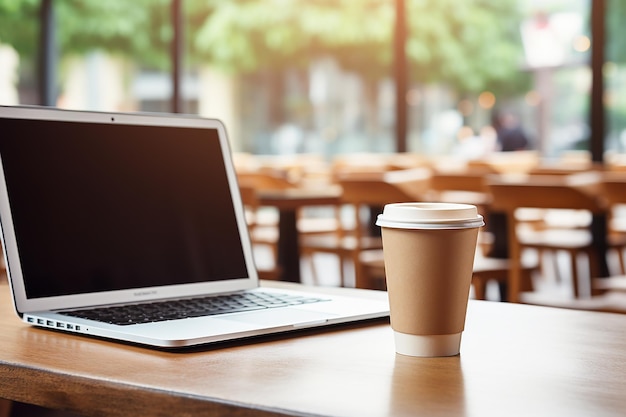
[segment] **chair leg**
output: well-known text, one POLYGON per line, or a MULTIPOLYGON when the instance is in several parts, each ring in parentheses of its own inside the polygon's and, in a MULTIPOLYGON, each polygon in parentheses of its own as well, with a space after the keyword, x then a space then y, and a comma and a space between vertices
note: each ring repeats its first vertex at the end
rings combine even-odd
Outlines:
POLYGON ((0 417, 8 417, 11 415, 12 401, 5 399, 0 398, 0 417))
POLYGON ((600 264, 597 258, 597 253, 593 249, 587 251, 587 255, 589 264, 590 290, 590 295, 595 296, 599 295, 603 292, 593 285, 594 280, 600 277, 600 264))
POLYGON ((314 254, 312 253, 304 253, 303 257, 309 265, 314 286, 315 284, 316 286, 319 282, 317 270, 315 266, 314 254))
POLYGON ((534 291, 534 287, 532 279, 532 275, 533 269, 531 268, 524 268, 522 265, 521 274, 521 291, 525 292, 529 292, 534 291))
POLYGON ((351 259, 354 266, 355 276, 355 288, 372 289, 377 288, 373 281, 365 271, 363 266, 360 261, 359 256, 359 252, 352 254, 351 259))
POLYGON ((538 264, 538 268, 541 272, 541 276, 544 279, 548 279, 553 276, 556 283, 562 282, 561 272, 559 268, 557 252, 555 251, 543 248, 536 249, 538 264))
MULTIPOLYGON (((556 283, 561 283, 563 280, 562 273, 559 267, 558 262, 558 252, 556 251, 548 251, 553 263, 553 269, 556 283)), ((546 276, 545 269, 542 271, 544 276, 546 276)))
POLYGON ((474 274, 472 278, 472 286, 474 287, 474 291, 475 299, 480 300, 486 300, 486 279, 482 275, 478 274, 474 274))
POLYGON ((624 248, 620 247, 616 248, 620 271, 620 275, 626 274, 626 268, 624 256, 624 248))
POLYGON ((573 292, 574 298, 578 299, 580 295, 579 290, 579 280, 578 276, 577 257, 577 251, 569 251, 569 253, 571 264, 571 272, 573 292))
POLYGON ((345 263, 346 265, 345 259, 343 255, 339 255, 339 262, 340 282, 340 286, 342 287, 346 287, 345 270, 345 263))
POLYGON ((355 277, 355 287, 358 288, 369 288, 369 281, 365 275, 359 262, 358 259, 353 258, 352 261, 353 261, 355 277))

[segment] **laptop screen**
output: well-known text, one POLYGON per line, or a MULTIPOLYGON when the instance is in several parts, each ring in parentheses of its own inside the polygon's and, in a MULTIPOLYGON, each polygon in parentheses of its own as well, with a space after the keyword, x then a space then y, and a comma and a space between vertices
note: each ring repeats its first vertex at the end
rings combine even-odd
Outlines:
POLYGON ((163 126, 143 126, 108 123, 88 123, 46 120, 3 119, 0 140, 0 151, 27 299, 243 278, 248 275, 217 129, 163 126))

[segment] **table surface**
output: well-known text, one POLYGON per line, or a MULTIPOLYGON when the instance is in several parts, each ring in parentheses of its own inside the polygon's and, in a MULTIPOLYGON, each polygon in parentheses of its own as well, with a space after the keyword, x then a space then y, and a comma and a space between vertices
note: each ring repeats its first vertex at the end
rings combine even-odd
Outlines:
MULTIPOLYGON (((626 315, 577 311, 524 305, 471 300, 460 355, 446 358, 415 358, 395 354, 391 328, 385 320, 338 327, 325 331, 307 331, 286 337, 278 336, 181 352, 155 350, 33 328, 19 321, 13 313, 7 285, 0 285, 0 397, 91 415, 298 416, 503 416, 624 416, 626 408, 626 315)), ((359 292, 370 297, 386 297, 385 292, 359 292)))

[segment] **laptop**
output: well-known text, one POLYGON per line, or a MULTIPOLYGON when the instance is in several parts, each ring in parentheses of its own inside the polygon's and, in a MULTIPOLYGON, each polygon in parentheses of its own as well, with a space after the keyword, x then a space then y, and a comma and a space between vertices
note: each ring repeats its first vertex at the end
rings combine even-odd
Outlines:
POLYGON ((53 108, 0 106, 0 219, 4 254, 15 310, 22 320, 33 326, 162 348, 184 347, 388 316, 388 302, 384 301, 260 287, 225 127, 220 121, 198 117, 155 114, 127 114, 62 110, 53 108))

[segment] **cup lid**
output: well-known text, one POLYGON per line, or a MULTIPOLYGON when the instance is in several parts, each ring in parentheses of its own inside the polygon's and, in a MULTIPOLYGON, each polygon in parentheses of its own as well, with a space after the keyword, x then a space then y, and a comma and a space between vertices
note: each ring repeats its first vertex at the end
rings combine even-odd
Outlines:
POLYGON ((383 227, 391 228, 414 229, 451 229, 472 228, 484 226, 483 217, 478 214, 476 206, 467 204, 427 202, 413 202, 411 203, 395 203, 385 205, 383 213, 378 216, 376 224, 383 227))

